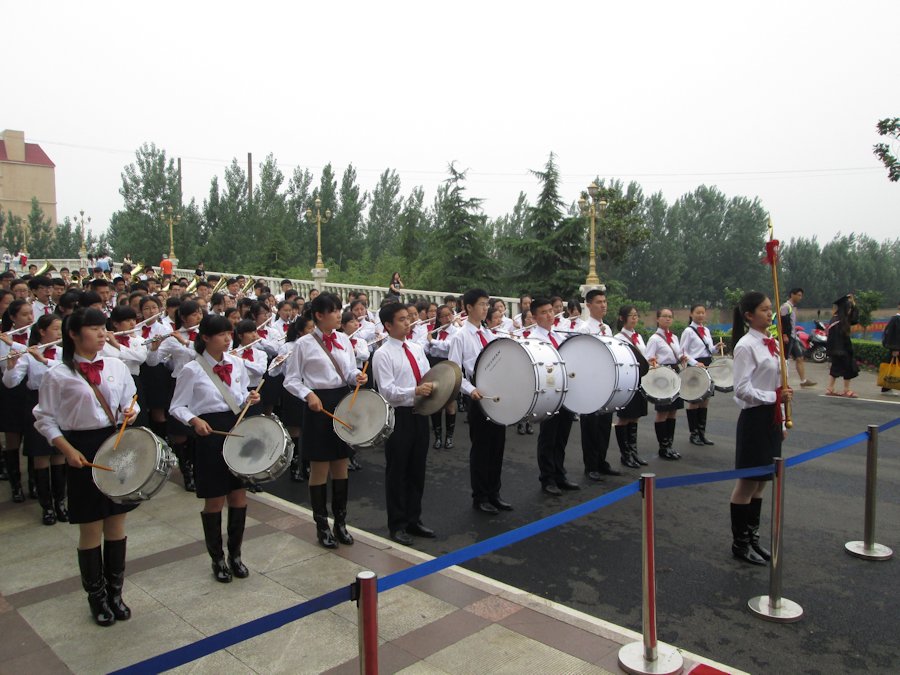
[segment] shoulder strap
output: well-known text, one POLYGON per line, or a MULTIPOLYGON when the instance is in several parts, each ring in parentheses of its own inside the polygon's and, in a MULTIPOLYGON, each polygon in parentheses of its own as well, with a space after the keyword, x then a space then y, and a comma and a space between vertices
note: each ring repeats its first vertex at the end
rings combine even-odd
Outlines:
POLYGON ((338 375, 340 380, 343 382, 345 378, 339 366, 332 353, 328 349, 325 345, 323 340, 319 336, 319 335, 314 332, 312 332, 313 337, 329 358, 333 365, 338 375))
POLYGON ((213 371, 210 365, 202 355, 198 355, 195 359, 216 387, 231 410, 236 415, 240 413, 241 409, 234 397, 233 393, 217 375, 213 371))
POLYGON ((99 388, 88 380, 86 375, 77 367, 76 370, 91 388, 94 394, 108 418, 112 426, 117 426, 117 422, 108 403, 99 388))
POLYGON ((700 336, 699 332, 695 326, 689 326, 697 335, 701 342, 704 346, 709 356, 713 356, 713 354, 705 340, 700 336))

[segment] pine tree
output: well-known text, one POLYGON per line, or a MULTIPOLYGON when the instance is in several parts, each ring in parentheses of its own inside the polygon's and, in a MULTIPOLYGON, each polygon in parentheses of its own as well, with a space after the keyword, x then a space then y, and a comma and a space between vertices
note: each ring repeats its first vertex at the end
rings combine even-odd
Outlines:
POLYGON ((385 169, 373 191, 367 224, 367 240, 368 250, 372 258, 376 258, 384 252, 393 249, 396 238, 396 225, 403 206, 400 194, 401 185, 400 178, 396 171, 392 169, 385 169))
POLYGON ((333 249, 329 249, 329 256, 336 260, 342 269, 346 269, 350 261, 357 259, 362 255, 365 243, 365 231, 363 213, 368 197, 366 193, 361 191, 357 181, 357 172, 351 163, 346 169, 342 178, 339 194, 339 203, 329 227, 332 234, 333 249))
POLYGON ((54 229, 49 219, 46 218, 37 198, 33 197, 31 201, 31 209, 27 218, 27 236, 29 252, 32 257, 39 258, 48 258, 52 248, 54 229))

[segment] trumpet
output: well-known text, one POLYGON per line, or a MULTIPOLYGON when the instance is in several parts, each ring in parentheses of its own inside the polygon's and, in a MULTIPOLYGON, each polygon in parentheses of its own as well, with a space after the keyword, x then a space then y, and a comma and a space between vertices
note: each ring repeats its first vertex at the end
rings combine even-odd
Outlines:
POLYGON ((11 359, 27 354, 32 347, 40 351, 47 348, 57 346, 62 342, 62 338, 61 338, 52 342, 39 345, 34 345, 24 350, 16 348, 14 350, 12 347, 10 352, 4 356, 0 358, 0 362, 4 362, 11 359))
POLYGON ((36 277, 44 276, 52 272, 57 270, 53 264, 47 261, 34 273, 36 277))

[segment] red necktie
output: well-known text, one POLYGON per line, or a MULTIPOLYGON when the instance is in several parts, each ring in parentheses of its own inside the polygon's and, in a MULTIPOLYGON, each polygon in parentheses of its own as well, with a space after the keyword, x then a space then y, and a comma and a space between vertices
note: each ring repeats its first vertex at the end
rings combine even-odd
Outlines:
POLYGON ((639 336, 635 330, 630 337, 630 340, 633 345, 638 346, 639 344, 639 336))
POLYGON ((55 359, 57 350, 53 347, 49 347, 44 350, 43 355, 47 360, 51 360, 55 359))
POLYGON ((197 331, 189 331, 188 336, 188 340, 192 342, 195 341, 198 335, 197 331))
POLYGON ((664 333, 667 344, 670 345, 672 344, 672 340, 673 336, 672 332, 668 330, 667 329, 664 333))
POLYGON ((44 307, 44 314, 47 315, 51 313, 51 309, 49 305, 48 305, 44 307))
POLYGON ((420 384, 422 377, 417 363, 415 357, 412 352, 404 341, 403 348, 407 358, 409 360, 415 379, 417 385, 420 384))
POLYGON ((488 342, 480 329, 479 331, 478 329, 477 334, 481 342, 483 348, 487 346, 488 342))
POLYGON ((92 362, 79 362, 78 364, 79 368, 91 385, 99 386, 101 381, 100 373, 103 369, 103 360, 99 360, 92 362))
POLYGON ((606 328, 605 324, 601 323, 599 327, 600 329, 600 334, 605 336, 606 332, 606 328))
POLYGON ((358 341, 354 338, 350 338, 351 344, 354 348, 355 349, 357 342, 358 341))
POLYGON ((142 327, 142 338, 144 339, 148 339, 150 335, 152 328, 150 325, 146 325, 142 327))
POLYGON ((126 347, 130 347, 130 337, 125 335, 117 337, 117 340, 120 344, 121 345, 126 347))
POLYGON ((258 328, 257 333, 260 338, 266 338, 268 334, 268 331, 264 329, 259 329, 258 328))
POLYGON ((242 358, 249 361, 253 362, 254 360, 253 351, 252 347, 246 347, 242 353, 242 358))
POLYGON ((554 348, 558 349, 559 345, 551 333, 548 333, 548 336, 554 348))
POLYGON ((406 337, 407 340, 412 340, 414 335, 414 334, 413 330, 410 330, 406 337))
POLYGON ((329 352, 331 352, 335 348, 343 350, 343 348, 338 341, 336 333, 333 332, 325 336, 323 333, 323 340, 325 345, 329 352))
POLYGON ((698 326, 697 329, 698 335, 699 335, 701 339, 705 339, 706 331, 705 327, 701 326, 698 326))
POLYGON ((554 326, 558 326, 560 319, 561 318, 557 317, 554 320, 554 326))
POLYGON ((28 338, 27 333, 22 332, 14 335, 13 337, 13 341, 26 346, 28 338))
POLYGON ((576 325, 576 320, 574 319, 570 321, 570 329, 573 331, 576 325))
POLYGON ((287 332, 289 327, 289 324, 287 323, 283 323, 282 326, 284 332, 287 332))
POLYGON ((213 372, 227 385, 231 386, 231 375, 233 367, 231 363, 226 363, 224 364, 219 364, 213 367, 213 372))
POLYGON ((444 330, 443 330, 439 332, 438 337, 439 340, 445 340, 448 336, 448 332, 444 330))
POLYGON ((774 338, 763 338, 763 343, 768 348, 770 355, 775 356, 778 354, 777 343, 774 338))

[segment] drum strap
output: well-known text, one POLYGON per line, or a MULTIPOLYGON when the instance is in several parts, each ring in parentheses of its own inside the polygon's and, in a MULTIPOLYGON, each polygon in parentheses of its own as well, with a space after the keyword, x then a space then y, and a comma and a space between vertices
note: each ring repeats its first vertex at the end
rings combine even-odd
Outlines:
POLYGON ((321 338, 314 331, 313 335, 315 339, 320 346, 329 358, 333 365, 337 373, 340 380, 344 382, 344 376, 341 371, 341 370, 332 353, 328 349, 321 338))
POLYGON ((104 411, 110 421, 111 425, 114 427, 118 426, 115 418, 108 403, 99 388, 88 380, 86 375, 79 369, 75 369, 85 380, 91 388, 94 394, 104 411))
POLYGON ((692 330, 696 333, 698 337, 701 341, 706 349, 710 357, 714 356, 714 355, 709 346, 700 334, 696 327, 690 326, 692 330))
POLYGON ((234 397, 233 393, 225 384, 214 372, 206 359, 200 355, 195 359, 216 387, 231 410, 236 415, 240 415, 241 409, 234 397))

